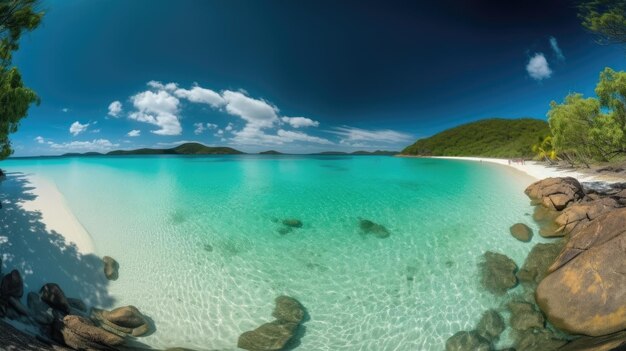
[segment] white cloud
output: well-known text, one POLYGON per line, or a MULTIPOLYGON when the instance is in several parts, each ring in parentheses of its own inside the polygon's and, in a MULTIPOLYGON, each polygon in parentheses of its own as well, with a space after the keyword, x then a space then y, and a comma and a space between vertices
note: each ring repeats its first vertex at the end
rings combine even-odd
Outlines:
POLYGON ((528 74, 534 79, 539 81, 545 79, 550 78, 552 74, 552 70, 551 70, 545 57, 543 53, 537 53, 532 57, 531 57, 526 67, 528 74))
POLYGON ((216 108, 224 104, 224 100, 220 94, 210 89, 202 88, 198 86, 194 86, 192 89, 188 90, 180 88, 173 91, 174 95, 180 98, 185 98, 191 102, 208 104, 215 108, 216 108))
POLYGON ((559 60, 563 60, 565 59, 564 55, 562 51, 558 45, 557 39, 555 37, 551 36, 549 39, 550 45, 555 54, 559 60))
POLYGON ((73 123, 72 123, 69 129, 69 132, 74 136, 76 136, 81 133, 87 130, 89 123, 85 124, 81 124, 80 122, 76 121, 73 123))
POLYGON ((299 141, 329 145, 334 143, 326 139, 318 137, 312 136, 302 132, 289 131, 278 129, 277 135, 284 139, 286 141, 291 142, 295 141, 299 141))
POLYGON ((409 141, 415 139, 412 135, 387 129, 377 130, 369 130, 345 126, 342 127, 337 127, 331 132, 342 137, 340 143, 355 146, 364 146, 363 142, 374 143, 385 143, 390 144, 409 141))
POLYGON ((132 130, 127 133, 127 136, 132 137, 139 137, 141 133, 141 131, 139 130, 132 130))
POLYGON ((178 112, 179 100, 175 97, 165 90, 158 90, 157 92, 149 91, 145 91, 137 94, 130 98, 137 111, 129 114, 129 118, 158 126, 160 128, 150 132, 159 135, 181 135, 182 129, 178 116, 178 112))
POLYGON ((152 88, 159 90, 165 90, 171 92, 175 91, 178 87, 177 83, 172 83, 164 84, 158 81, 148 81, 147 85, 152 88))
POLYGON ((282 117, 281 120, 295 128, 310 127, 317 127, 319 126, 319 122, 305 117, 282 117))
POLYGON ((206 127, 209 129, 215 129, 219 126, 217 124, 207 123, 206 122, 206 127))
POLYGON ((114 117, 119 117, 122 111, 122 105, 120 101, 113 101, 108 107, 108 115, 114 117))
POLYGON ((252 124, 260 128, 268 128, 273 126, 278 120, 278 115, 279 109, 264 100, 251 98, 240 92, 227 90, 222 93, 222 96, 226 102, 225 109, 227 113, 237 116, 245 120, 247 123, 252 124))
POLYGON ((62 107, 61 111, 66 113, 69 112, 69 108, 65 108, 67 107, 63 108, 62 107))
POLYGON ((44 144, 45 143, 45 139, 41 136, 37 136, 34 140, 38 143, 40 144, 44 144))
POLYGON ((97 151, 101 151, 110 150, 111 148, 119 146, 119 144, 115 144, 106 139, 95 139, 91 141, 75 141, 58 144, 59 143, 50 143, 50 147, 54 149, 61 150, 74 150, 97 151))
POLYGON ((227 126, 224 129, 227 131, 232 131, 234 129, 234 125, 233 124, 229 122, 227 126))
POLYGON ((91 130, 91 133, 100 133, 101 129, 93 129, 95 130, 91 130))
POLYGON ((194 123, 195 131, 194 129, 194 134, 198 135, 203 133, 206 128, 205 128, 203 123, 199 122, 200 123, 194 123))

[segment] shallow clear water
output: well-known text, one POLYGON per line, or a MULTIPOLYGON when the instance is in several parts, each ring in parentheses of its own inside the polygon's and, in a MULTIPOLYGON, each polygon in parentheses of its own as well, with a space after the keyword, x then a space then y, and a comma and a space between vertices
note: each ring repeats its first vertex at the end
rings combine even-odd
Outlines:
POLYGON ((505 253, 521 265, 532 244, 517 242, 507 232, 511 224, 522 221, 537 229, 529 215, 531 208, 522 190, 533 180, 506 167, 486 163, 416 158, 326 156, 318 157, 218 156, 214 157, 111 157, 4 160, 0 166, 11 172, 33 173, 53 179, 78 218, 93 238, 98 256, 111 255, 120 263, 120 278, 107 286, 115 306, 133 304, 154 320, 158 331, 141 341, 156 347, 181 346, 203 350, 235 350, 238 335, 270 320, 275 297, 284 293, 299 299, 310 314, 299 350, 442 350, 446 339, 456 331, 472 329, 483 311, 502 302, 479 287, 476 263, 487 249, 505 253), (392 235, 384 239, 360 233, 359 218, 368 219, 386 226, 392 235), (278 231, 284 218, 300 218, 305 226, 282 236, 278 231))

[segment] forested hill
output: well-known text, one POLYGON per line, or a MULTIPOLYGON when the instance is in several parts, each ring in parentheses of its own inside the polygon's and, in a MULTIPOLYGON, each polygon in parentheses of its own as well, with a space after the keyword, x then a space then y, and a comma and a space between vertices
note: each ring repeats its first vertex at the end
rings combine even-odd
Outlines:
POLYGON ((551 134, 546 121, 529 118, 515 119, 506 119, 496 118, 477 121, 452 128, 426 138, 418 140, 413 144, 405 148, 401 153, 407 155, 434 156, 474 156, 508 158, 521 157, 533 157, 532 145, 538 143, 539 139, 551 134))

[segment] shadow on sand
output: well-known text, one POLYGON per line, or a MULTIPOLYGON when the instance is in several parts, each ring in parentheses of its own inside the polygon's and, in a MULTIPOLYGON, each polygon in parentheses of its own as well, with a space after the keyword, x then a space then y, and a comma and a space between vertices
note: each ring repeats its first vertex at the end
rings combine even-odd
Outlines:
MULTIPOLYGON (((22 203, 37 198, 30 191, 34 189, 24 173, 9 173, 4 180, 0 181, 0 199, 2 206, 0 210, 0 258, 2 258, 2 273, 5 274, 16 268, 22 275, 24 282, 24 296, 31 291, 38 292, 45 283, 52 282, 60 286, 68 297, 80 298, 89 306, 96 306, 102 308, 110 308, 114 302, 107 290, 108 282, 104 276, 102 259, 93 254, 81 254, 73 243, 67 242, 61 233, 47 230, 39 211, 28 211, 23 208, 22 203)), ((22 300, 25 304, 25 296, 22 300)))

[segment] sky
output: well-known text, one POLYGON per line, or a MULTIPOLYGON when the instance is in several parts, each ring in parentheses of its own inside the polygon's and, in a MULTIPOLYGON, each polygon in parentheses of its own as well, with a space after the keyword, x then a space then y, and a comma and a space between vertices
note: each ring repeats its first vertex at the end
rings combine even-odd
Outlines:
POLYGON ((303 1, 81 0, 43 0, 40 8, 47 12, 39 29, 24 36, 13 63, 21 69, 25 83, 39 94, 42 104, 32 107, 12 138, 16 157, 147 147, 169 148, 190 140, 213 146, 228 146, 251 153, 270 149, 294 153, 385 149, 397 151, 417 140, 459 124, 490 117, 545 119, 551 100, 561 101, 568 93, 579 92, 591 97, 601 69, 608 66, 620 71, 626 69, 626 48, 597 44, 594 36, 582 27, 571 0, 534 1, 461 0, 423 1, 303 1))

